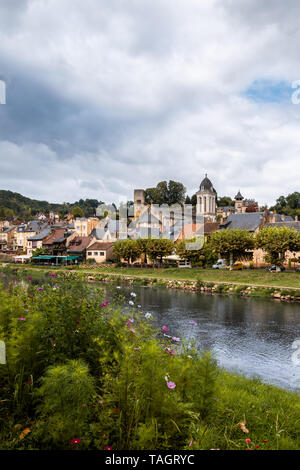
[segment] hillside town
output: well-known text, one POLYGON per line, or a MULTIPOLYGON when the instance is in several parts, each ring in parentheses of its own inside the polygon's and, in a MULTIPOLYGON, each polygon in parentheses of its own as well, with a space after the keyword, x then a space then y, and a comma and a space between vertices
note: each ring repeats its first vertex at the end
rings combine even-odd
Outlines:
MULTIPOLYGON (((197 198, 196 208, 190 205, 179 205, 169 207, 146 203, 144 189, 135 189, 133 210, 128 212, 126 217, 118 213, 104 212, 104 216, 78 217, 68 214, 61 218, 54 212, 37 214, 33 220, 12 222, 7 220, 0 221, 0 254, 20 263, 28 262, 55 265, 89 262, 100 264, 115 261, 113 246, 118 239, 129 239, 134 240, 152 238, 171 239, 175 245, 180 241, 191 239, 202 235, 207 241, 213 232, 238 229, 254 234, 267 227, 286 227, 300 232, 300 223, 297 218, 260 209, 256 200, 244 198, 239 189, 234 198, 234 205, 217 207, 217 193, 210 179, 205 175, 196 194, 197 198)), ((255 249, 246 257, 257 267, 265 266, 263 249, 255 249)), ((182 267, 190 265, 176 255, 174 249, 174 253, 168 257, 182 267)), ((300 259, 300 253, 288 252, 286 259, 300 259)))

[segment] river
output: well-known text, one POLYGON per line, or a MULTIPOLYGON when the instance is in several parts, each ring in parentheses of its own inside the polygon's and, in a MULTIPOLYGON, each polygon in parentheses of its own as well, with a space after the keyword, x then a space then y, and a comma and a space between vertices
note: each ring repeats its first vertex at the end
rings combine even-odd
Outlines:
MULTIPOLYGON (((292 347, 293 342, 300 337, 300 305, 296 303, 286 303, 258 298, 247 298, 235 296, 210 295, 156 287, 124 286, 120 289, 129 298, 131 291, 136 292, 135 305, 140 305, 143 311, 151 313, 157 326, 166 325, 169 330, 168 334, 182 338, 187 342, 194 340, 199 350, 210 350, 214 352, 220 366, 230 371, 240 373, 248 377, 259 377, 263 382, 291 390, 300 390, 300 365, 295 364, 292 360, 292 355, 295 351, 292 347), (194 326, 191 322, 198 323, 194 326)), ((107 294, 116 287, 109 286, 107 294)))

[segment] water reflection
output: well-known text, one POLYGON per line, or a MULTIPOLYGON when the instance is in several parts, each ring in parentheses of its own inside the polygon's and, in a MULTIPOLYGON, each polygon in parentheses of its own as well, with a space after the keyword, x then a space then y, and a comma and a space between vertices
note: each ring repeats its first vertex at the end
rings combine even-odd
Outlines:
MULTIPOLYGON (((158 326, 165 324, 169 329, 170 335, 178 336, 188 341, 194 339, 199 348, 213 350, 221 366, 229 370, 241 373, 248 376, 258 376, 265 382, 289 389, 295 389, 300 388, 300 366, 292 363, 291 356, 293 352, 292 344, 295 339, 300 337, 300 304, 292 303, 278 303, 267 299, 245 298, 230 296, 214 296, 160 288, 134 287, 137 297, 137 303, 141 305, 143 310, 153 314, 158 326), (191 325, 190 321, 198 322, 196 326, 191 325)), ((133 288, 123 287, 124 291, 130 292, 133 288)))

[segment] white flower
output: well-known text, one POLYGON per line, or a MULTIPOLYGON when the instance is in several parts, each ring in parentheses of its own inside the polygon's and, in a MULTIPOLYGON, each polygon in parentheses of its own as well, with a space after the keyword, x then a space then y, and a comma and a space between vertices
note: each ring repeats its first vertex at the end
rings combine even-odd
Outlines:
POLYGON ((118 289, 122 288, 120 286, 116 286, 117 290, 118 289))
POLYGON ((138 308, 141 308, 141 305, 138 305, 138 308))
POLYGON ((152 314, 148 312, 145 314, 145 318, 148 319, 152 318, 152 314))
POLYGON ((136 293, 132 292, 131 293, 130 295, 133 297, 136 297, 136 293))
POLYGON ((134 302, 130 300, 128 303, 130 304, 128 305, 134 305, 134 302))

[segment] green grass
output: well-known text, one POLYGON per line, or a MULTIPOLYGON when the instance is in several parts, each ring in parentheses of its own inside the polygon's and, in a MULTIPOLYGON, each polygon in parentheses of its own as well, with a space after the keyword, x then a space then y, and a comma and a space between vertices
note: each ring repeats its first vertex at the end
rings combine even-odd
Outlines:
POLYGON ((154 276, 155 278, 164 279, 187 280, 197 280, 198 278, 205 282, 226 283, 234 283, 246 285, 254 285, 268 287, 277 287, 296 288, 300 289, 300 273, 291 272, 275 273, 262 270, 257 271, 255 270, 231 271, 195 268, 191 269, 173 268, 150 269, 136 268, 119 268, 107 267, 103 268, 99 267, 94 270, 97 272, 103 272, 111 274, 150 277, 154 276))

